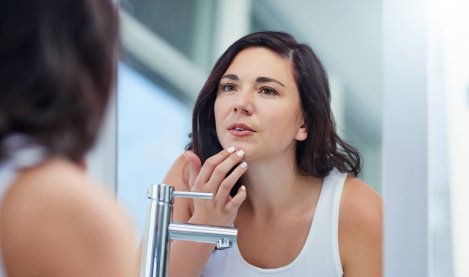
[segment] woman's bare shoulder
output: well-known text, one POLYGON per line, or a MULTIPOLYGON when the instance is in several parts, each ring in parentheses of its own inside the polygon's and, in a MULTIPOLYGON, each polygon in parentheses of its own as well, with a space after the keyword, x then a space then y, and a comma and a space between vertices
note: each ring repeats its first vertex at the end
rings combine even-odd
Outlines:
POLYGON ((189 179, 190 167, 189 163, 182 153, 179 157, 177 157, 168 171, 164 179, 164 183, 170 185, 175 186, 176 190, 189 190, 189 179))
POLYGON ((383 204, 381 196, 364 182, 357 178, 348 176, 346 180, 341 200, 339 222, 339 240, 340 254, 344 270, 345 276, 381 276, 382 238, 383 210, 383 204))
POLYGON ((378 219, 382 212, 382 198, 373 188, 358 178, 354 177, 348 176, 345 182, 341 200, 341 206, 340 210, 341 220, 346 221, 352 221, 349 223, 364 223, 368 220, 374 220, 378 219))
POLYGON ((111 192, 107 192, 99 185, 88 179, 83 171, 73 164, 63 160, 51 160, 36 168, 25 171, 7 194, 3 204, 2 213, 2 246, 8 270, 25 273, 32 272, 42 272, 48 276, 103 276, 111 274, 118 274, 112 276, 129 276, 135 268, 135 263, 131 263, 134 251, 134 237, 132 225, 129 219, 118 205, 111 192))

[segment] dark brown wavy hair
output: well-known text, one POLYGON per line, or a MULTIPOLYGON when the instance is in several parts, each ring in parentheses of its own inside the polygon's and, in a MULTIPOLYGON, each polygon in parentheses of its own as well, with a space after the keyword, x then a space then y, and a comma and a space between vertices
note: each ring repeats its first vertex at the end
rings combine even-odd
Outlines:
MULTIPOLYGON (((29 136, 37 143, 46 147, 52 155, 60 155, 77 162, 94 143, 103 117, 114 81, 117 56, 118 18, 116 7, 110 0, 5 0, 0 3, 0 143, 11 133, 21 133, 29 136)), ((5 155, 0 148, 0 159, 5 155)))

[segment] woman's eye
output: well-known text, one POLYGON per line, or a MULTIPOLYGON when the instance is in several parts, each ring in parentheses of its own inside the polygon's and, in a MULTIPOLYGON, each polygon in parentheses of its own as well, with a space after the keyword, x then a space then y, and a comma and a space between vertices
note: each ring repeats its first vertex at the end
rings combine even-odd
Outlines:
POLYGON ((267 95, 278 95, 277 91, 271 88, 262 88, 260 92, 261 93, 267 95))
POLYGON ((235 91, 235 87, 233 85, 229 84, 223 84, 225 85, 221 85, 221 89, 226 92, 231 92, 235 91))

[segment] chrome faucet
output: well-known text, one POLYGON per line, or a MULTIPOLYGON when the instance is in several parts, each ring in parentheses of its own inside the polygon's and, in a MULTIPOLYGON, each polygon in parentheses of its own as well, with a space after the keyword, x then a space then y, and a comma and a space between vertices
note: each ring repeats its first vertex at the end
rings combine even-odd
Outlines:
POLYGON ((237 229, 228 227, 218 227, 206 225, 198 225, 186 223, 175 223, 171 222, 174 197, 189 198, 213 199, 213 193, 189 192, 183 192, 175 191, 173 186, 162 184, 156 184, 150 186, 148 190, 148 197, 150 200, 147 211, 147 219, 142 248, 141 277, 167 277, 168 269, 169 248, 171 239, 186 240, 195 242, 210 243, 216 243, 216 249, 225 249, 231 247, 236 241, 237 229))

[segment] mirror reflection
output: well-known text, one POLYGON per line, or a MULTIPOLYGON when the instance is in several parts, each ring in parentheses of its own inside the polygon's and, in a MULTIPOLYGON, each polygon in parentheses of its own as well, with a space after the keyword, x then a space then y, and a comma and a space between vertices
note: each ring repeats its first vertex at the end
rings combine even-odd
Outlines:
MULTIPOLYGON (((216 60, 234 41, 249 33, 267 30, 285 31, 311 46, 323 63, 329 77, 332 99, 332 106, 339 136, 359 150, 365 162, 359 177, 376 191, 381 192, 381 92, 381 70, 380 17, 376 15, 381 7, 377 4, 362 8, 350 5, 349 9, 326 3, 301 3, 297 6, 286 5, 280 1, 239 1, 235 7, 226 1, 211 2, 171 1, 122 1, 123 30, 122 39, 124 52, 119 68, 118 107, 118 191, 119 199, 132 209, 139 231, 143 231, 146 203, 142 198, 142 192, 151 184, 162 180, 181 189, 191 189, 180 185, 172 176, 180 176, 181 170, 172 173, 177 164, 167 173, 174 161, 178 159, 186 145, 191 142, 191 113, 195 100, 216 60)), ((239 69, 247 66, 255 58, 265 54, 244 52, 239 57, 241 65, 231 64, 235 69, 225 74, 230 82, 220 81, 220 86, 228 91, 241 91, 241 84, 248 82, 239 69)), ((246 245, 246 236, 239 242, 239 250, 248 257, 243 257, 252 265, 262 268, 280 268, 296 257, 305 241, 299 242, 298 247, 288 248, 293 254, 276 262, 271 262, 248 258, 250 254, 257 256, 246 245)), ((203 161, 223 149, 246 147, 224 138, 217 129, 218 140, 222 143, 220 150, 204 153, 203 149, 193 148, 203 161)), ((250 192, 249 180, 257 175, 255 150, 251 161, 249 148, 245 149, 247 163, 253 163, 252 175, 248 172, 241 183, 245 183, 250 192)), ((242 133, 255 128, 238 121, 232 132, 242 133)), ((266 71, 267 76, 275 76, 280 79, 279 83, 295 84, 287 80, 293 77, 266 71)), ((249 229, 241 227, 251 221, 240 216, 234 224, 242 233, 249 229)), ((374 255, 378 260, 365 268, 375 270, 374 274, 380 271, 379 247, 374 255)), ((187 217, 181 216, 176 205, 175 220, 191 221, 197 212, 187 217)), ((217 97, 216 103, 225 103, 225 109, 229 108, 229 99, 222 101, 217 97)), ((198 158, 187 153, 189 161, 196 163, 198 158)), ((174 256, 178 257, 178 243, 174 243, 174 256)), ((310 193, 318 199, 321 189, 310 193)), ((301 141, 314 134, 310 133, 304 138, 291 137, 301 141)), ((331 270, 342 270, 342 266, 335 265, 331 270)), ((249 203, 257 203, 256 198, 248 198, 249 203)), ((314 179, 319 182, 316 188, 321 187, 322 179, 314 179)), ((380 245, 379 239, 369 245, 380 245)), ((352 266, 347 269, 349 274, 353 271, 352 266)), ((266 76, 249 76, 250 79, 266 76)), ((243 208, 241 214, 246 214, 247 210, 243 208)), ((273 249, 283 249, 277 245, 273 249)))
POLYGON ((143 231, 145 203, 141 202, 141 191, 145 191, 148 185, 163 179, 170 166, 190 140, 192 106, 215 61, 228 46, 243 35, 260 30, 275 30, 289 32, 299 40, 310 45, 321 59, 328 74, 331 88, 332 105, 339 134, 360 151, 364 161, 360 177, 377 191, 381 192, 381 67, 381 6, 379 2, 361 6, 341 3, 316 1, 296 1, 294 5, 287 5, 281 1, 245 1, 232 5, 225 1, 121 1, 122 11, 122 49, 124 53, 119 67, 118 108, 118 197, 132 210, 139 231, 143 231))

